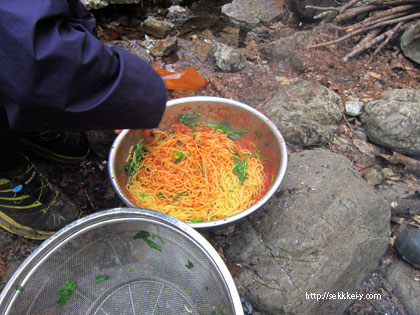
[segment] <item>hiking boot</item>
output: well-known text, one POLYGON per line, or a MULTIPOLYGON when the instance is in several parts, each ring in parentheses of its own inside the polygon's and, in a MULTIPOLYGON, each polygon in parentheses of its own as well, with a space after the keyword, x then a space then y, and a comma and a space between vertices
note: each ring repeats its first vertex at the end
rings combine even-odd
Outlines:
POLYGON ((52 235, 56 231, 79 217, 80 211, 63 195, 48 182, 29 159, 22 154, 22 162, 16 169, 6 172, 0 172, 0 226, 10 232, 31 239, 45 239, 52 235))
POLYGON ((90 146, 86 134, 81 132, 66 132, 44 131, 42 132, 33 132, 24 134, 21 140, 23 150, 32 151, 46 158, 63 163, 76 163, 86 158, 90 152, 90 146))

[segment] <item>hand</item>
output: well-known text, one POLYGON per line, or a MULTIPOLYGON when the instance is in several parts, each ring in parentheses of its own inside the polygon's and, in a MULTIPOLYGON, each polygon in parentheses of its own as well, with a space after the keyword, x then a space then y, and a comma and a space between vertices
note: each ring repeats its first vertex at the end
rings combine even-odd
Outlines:
MULTIPOLYGON (((143 139, 146 144, 149 143, 153 142, 154 138, 154 136, 153 129, 144 129, 142 130, 143 135, 143 139)), ((113 131, 115 132, 114 133, 118 135, 119 134, 122 132, 122 129, 117 129, 113 131)))
POLYGON ((149 144, 153 142, 154 140, 154 136, 153 129, 144 129, 143 132, 143 141, 145 144, 149 144))

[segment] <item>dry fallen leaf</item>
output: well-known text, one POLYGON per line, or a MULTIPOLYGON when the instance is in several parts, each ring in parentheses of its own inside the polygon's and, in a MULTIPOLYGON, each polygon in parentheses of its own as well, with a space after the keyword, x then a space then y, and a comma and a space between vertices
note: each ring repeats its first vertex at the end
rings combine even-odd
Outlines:
POLYGON ((353 144, 358 148, 361 153, 365 154, 370 157, 373 158, 375 157, 375 149, 373 145, 365 141, 358 139, 353 139, 353 144))
POLYGON ((381 75, 373 72, 368 72, 368 75, 372 77, 377 79, 381 79, 381 75))

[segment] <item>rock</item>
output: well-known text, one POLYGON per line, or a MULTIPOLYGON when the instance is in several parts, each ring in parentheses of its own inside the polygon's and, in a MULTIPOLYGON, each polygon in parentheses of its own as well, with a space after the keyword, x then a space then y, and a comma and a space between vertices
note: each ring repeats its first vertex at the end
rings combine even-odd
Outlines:
POLYGON ((406 230, 399 233, 394 242, 394 246, 397 250, 401 257, 405 259, 409 263, 414 266, 420 269, 420 230, 406 230))
POLYGON ((239 51, 227 46, 227 45, 218 42, 214 42, 211 46, 207 56, 207 61, 213 64, 217 71, 228 72, 238 72, 245 68, 245 59, 243 55, 239 51))
POLYGON ((400 261, 389 268, 386 277, 390 283, 397 296, 404 306, 406 310, 408 315, 415 315, 420 314, 420 299, 418 298, 420 295, 420 287, 419 282, 415 280, 416 278, 413 274, 413 269, 407 264, 402 261, 400 261))
POLYGON ((175 25, 169 22, 165 21, 161 21, 156 19, 152 17, 148 17, 142 24, 142 28, 145 34, 158 38, 162 39, 169 35, 174 31, 175 27, 175 25))
POLYGON ((380 170, 373 168, 371 168, 365 175, 365 179, 370 186, 374 186, 379 185, 382 181, 383 178, 380 170))
POLYGON ((166 20, 171 23, 177 26, 181 25, 187 21, 191 16, 191 11, 181 6, 177 5, 174 5, 168 8, 168 12, 166 16, 166 20))
POLYGON ((360 126, 354 126, 352 129, 352 134, 355 139, 357 139, 361 140, 365 142, 367 141, 367 137, 366 132, 364 128, 360 126))
POLYGON ((304 43, 312 43, 316 35, 310 31, 301 31, 279 39, 264 45, 259 49, 263 56, 270 60, 277 60, 281 61, 289 58, 296 53, 296 47, 304 43))
POLYGON ((268 315, 291 314, 341 314, 352 301, 345 299, 330 299, 318 300, 311 298, 311 294, 348 292, 355 293, 358 285, 377 265, 388 245, 390 233, 390 208, 387 202, 364 181, 348 159, 341 155, 318 149, 304 151, 290 156, 287 174, 283 183, 273 197, 259 210, 236 225, 235 232, 229 236, 224 253, 226 258, 240 264, 243 268, 242 272, 235 280, 240 294, 247 297, 254 308, 268 315))
POLYGON ((420 154, 420 92, 416 90, 404 89, 389 90, 384 92, 379 99, 367 103, 364 109, 364 113, 360 117, 368 136, 372 142, 403 154, 420 154))
POLYGON ((362 113, 363 107, 363 102, 357 101, 347 101, 345 104, 345 113, 350 116, 358 116, 362 113))
POLYGON ((414 25, 413 25, 406 30, 401 37, 400 46, 403 53, 406 57, 419 64, 420 64, 420 20, 414 25))
POLYGON ((384 198, 388 201, 392 208, 393 213, 397 214, 402 213, 400 214, 408 215, 412 216, 420 214, 420 193, 415 187, 411 187, 411 185, 402 181, 395 182, 388 182, 387 185, 384 184, 376 186, 376 190, 381 193, 384 198))
POLYGON ((82 0, 82 1, 86 6, 89 10, 92 9, 99 9, 107 6, 111 4, 127 4, 138 3, 141 1, 139 0, 82 0))
POLYGON ((279 5, 276 0, 252 1, 254 0, 233 0, 232 2, 227 4, 223 5, 221 10, 223 14, 229 18, 233 23, 238 24, 248 30, 253 28, 261 23, 271 23, 280 20, 284 15, 283 6, 279 5))
POLYGON ((264 105, 263 110, 267 115, 276 125, 283 135, 287 142, 308 146, 328 144, 332 138, 338 123, 342 116, 342 109, 341 100, 339 96, 325 87, 318 84, 307 81, 300 81, 295 84, 280 86, 270 101, 264 105))
POLYGON ((126 41, 120 40, 116 40, 118 41, 113 41, 106 44, 111 45, 109 46, 117 45, 124 48, 129 50, 132 53, 136 55, 144 60, 149 63, 150 63, 154 60, 153 59, 147 52, 146 48, 143 47, 140 40, 124 40, 126 41))
POLYGON ((292 67, 296 72, 301 73, 305 71, 307 62, 307 57, 301 54, 297 53, 298 46, 304 44, 310 44, 314 42, 316 36, 315 33, 308 31, 301 31, 281 38, 263 45, 261 47, 259 50, 263 57, 271 61, 279 61, 288 60, 291 64, 292 67))
MULTIPOLYGON (((107 6, 111 4, 126 4, 141 3, 144 1, 140 0, 81 0, 86 6, 89 9, 99 9, 107 6)), ((183 0, 153 0, 154 5, 168 6, 172 5, 170 4, 177 5, 182 4, 183 0)))
POLYGON ((150 54, 155 57, 164 57, 169 55, 173 52, 175 52, 178 46, 178 41, 176 37, 167 37, 169 38, 158 40, 156 40, 150 49, 150 54))
POLYGON ((310 5, 320 7, 336 7, 338 3, 336 0, 288 0, 288 4, 292 11, 293 11, 297 14, 300 19, 305 20, 311 21, 314 20, 314 16, 318 15, 322 11, 311 9, 305 8, 310 5))

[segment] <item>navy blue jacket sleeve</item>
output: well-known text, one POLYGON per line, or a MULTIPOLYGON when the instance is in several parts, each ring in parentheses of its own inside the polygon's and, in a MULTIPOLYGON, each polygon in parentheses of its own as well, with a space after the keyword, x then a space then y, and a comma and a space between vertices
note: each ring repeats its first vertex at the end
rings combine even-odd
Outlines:
POLYGON ((154 128, 159 123, 165 109, 167 92, 161 77, 144 61, 120 47, 108 47, 96 37, 94 20, 83 4, 75 0, 14 0, 0 2, 0 106, 6 111, 11 128, 19 130, 73 130, 141 128, 154 128))

